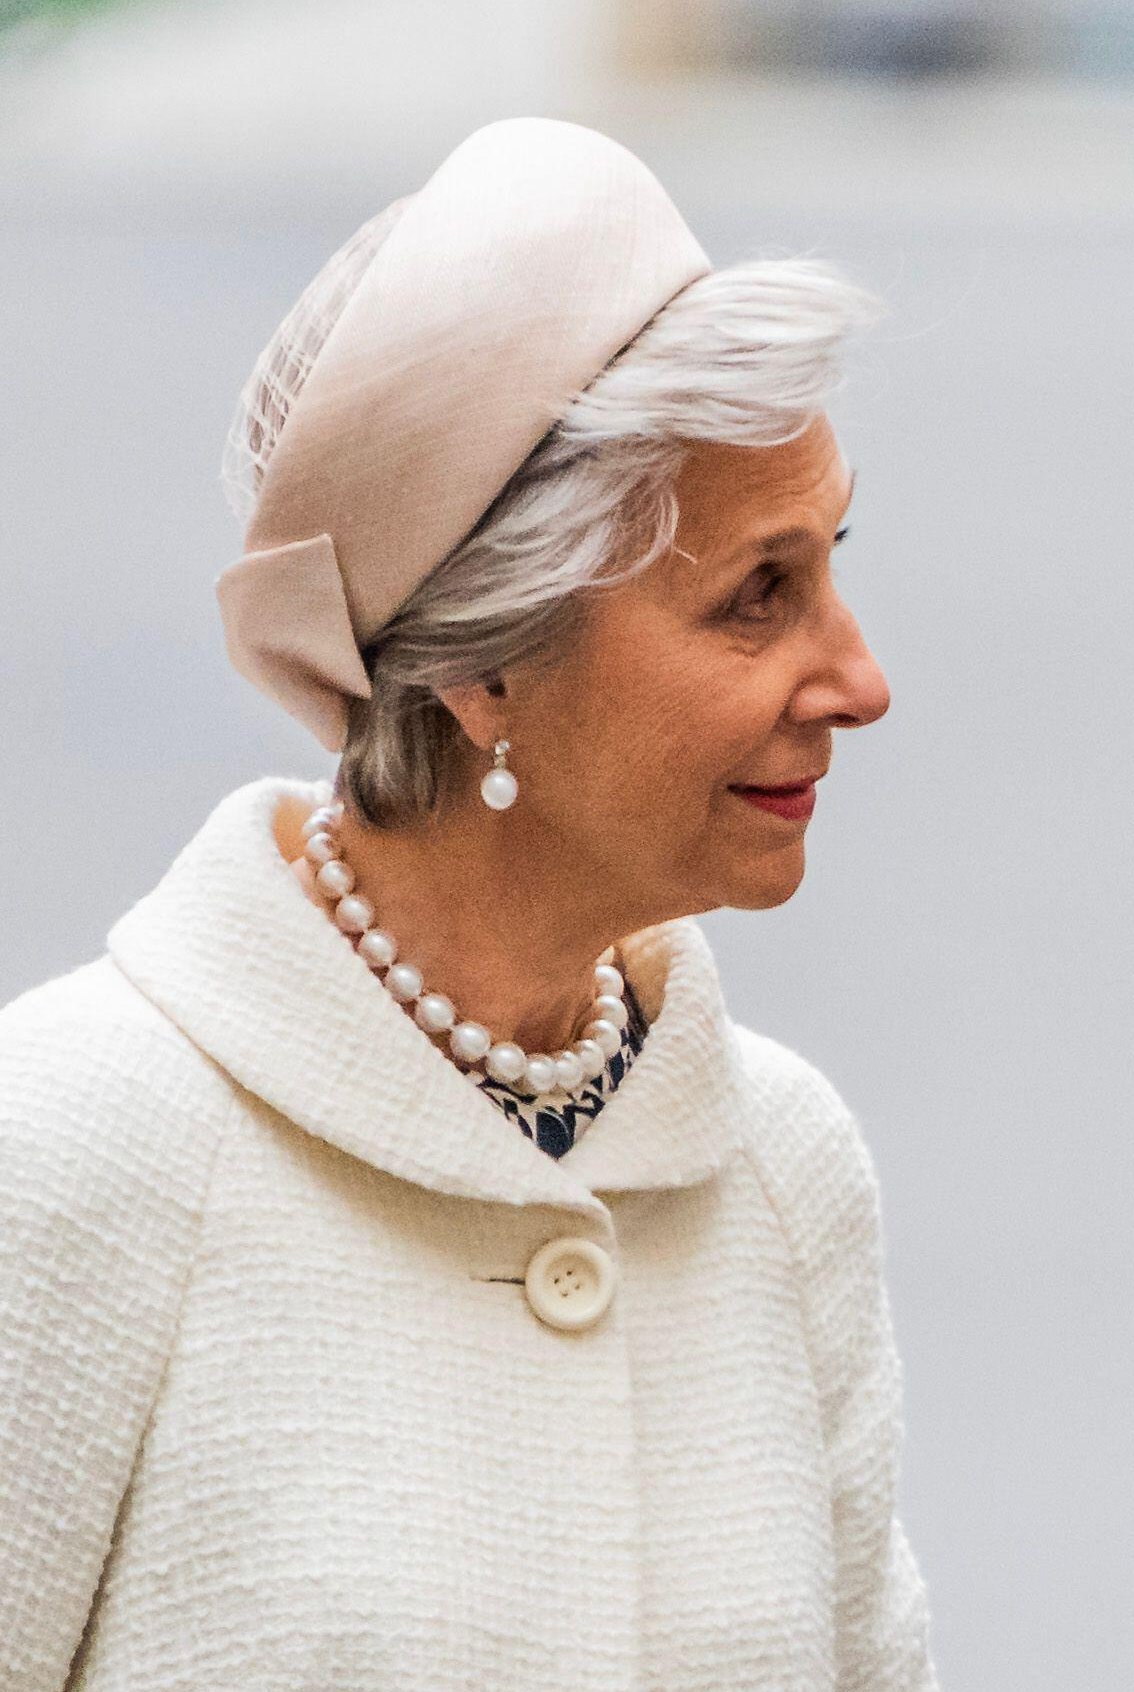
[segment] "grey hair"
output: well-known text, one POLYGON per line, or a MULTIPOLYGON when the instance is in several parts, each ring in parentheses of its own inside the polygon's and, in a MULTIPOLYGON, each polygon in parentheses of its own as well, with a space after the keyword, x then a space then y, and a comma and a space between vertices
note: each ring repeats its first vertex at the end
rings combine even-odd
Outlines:
MULTIPOLYGON (((883 310, 878 298, 823 261, 801 257, 752 259, 715 271, 690 284, 663 306, 585 389, 572 396, 553 425, 470 531, 416 588, 361 655, 372 683, 372 698, 352 700, 334 791, 376 829, 422 822, 446 796, 465 732, 436 690, 482 682, 498 693, 497 670, 530 661, 552 665, 568 654, 590 600, 605 587, 646 569, 674 547, 678 516, 674 479, 693 441, 768 447, 801 435, 841 383, 839 354, 848 334, 875 321, 883 310)), ((318 276, 304 295, 319 297, 318 276)))

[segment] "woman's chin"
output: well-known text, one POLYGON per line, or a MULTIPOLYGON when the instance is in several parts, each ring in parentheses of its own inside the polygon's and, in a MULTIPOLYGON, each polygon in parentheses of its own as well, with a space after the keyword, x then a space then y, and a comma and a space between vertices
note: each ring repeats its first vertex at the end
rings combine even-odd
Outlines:
POLYGON ((729 907, 740 909, 769 909, 784 903, 797 891, 804 877, 806 865, 802 837, 777 852, 764 854, 739 868, 735 878, 735 896, 726 900, 729 907))

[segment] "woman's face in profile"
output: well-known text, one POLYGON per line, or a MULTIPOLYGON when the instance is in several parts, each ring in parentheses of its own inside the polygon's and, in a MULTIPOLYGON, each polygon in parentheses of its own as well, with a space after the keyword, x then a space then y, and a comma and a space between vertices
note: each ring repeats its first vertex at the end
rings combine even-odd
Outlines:
POLYGON ((806 823, 761 810, 732 790, 736 784, 785 785, 827 770, 833 754, 833 727, 872 723, 889 708, 888 685, 832 579, 831 555, 850 500, 852 479, 827 418, 821 416, 800 438, 768 449, 695 444, 676 483, 680 511, 676 549, 637 577, 591 596, 584 628, 561 664, 510 673, 508 728, 524 801, 611 888, 621 886, 629 911, 652 910, 655 919, 719 907, 766 908, 789 899, 803 876, 806 823))

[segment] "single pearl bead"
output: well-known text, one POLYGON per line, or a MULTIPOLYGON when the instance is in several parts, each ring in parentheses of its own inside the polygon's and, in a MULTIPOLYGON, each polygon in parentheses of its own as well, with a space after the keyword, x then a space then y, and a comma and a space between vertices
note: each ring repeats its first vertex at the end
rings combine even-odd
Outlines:
POLYGON ((583 1076, 587 1079, 595 1079, 604 1071, 607 1059, 606 1054, 597 1041, 587 1038, 574 1041, 572 1049, 580 1062, 583 1076))
POLYGON ((596 1016, 611 1022, 620 1029, 627 1025, 629 1018, 628 1010, 622 998, 616 995, 603 993, 597 996, 594 1002, 594 1009, 596 1016))
POLYGON ((526 1087, 536 1094, 550 1091, 556 1085, 557 1073, 555 1061, 549 1054, 535 1053, 527 1058, 523 1074, 523 1080, 526 1087))
POLYGON ((471 1021, 458 1023, 451 1031, 449 1041, 451 1051, 456 1058, 469 1063, 476 1063, 486 1056, 492 1043, 489 1030, 484 1026, 471 1021))
POLYGON ((337 846, 331 835, 327 831, 320 830, 313 833, 307 840, 303 855, 312 865, 321 866, 337 857, 337 846))
POLYGON ((371 969, 384 969, 389 967, 397 957, 397 944, 393 937, 378 929, 368 928, 359 940, 357 951, 371 969))
POLYGON ((423 979, 419 970, 411 964, 405 962, 392 964, 384 979, 384 983, 398 1001, 407 1002, 416 999, 423 987, 423 979))
POLYGON ((613 1056, 621 1049, 621 1031, 614 1023, 602 1017, 591 1022, 584 1030, 584 1038, 595 1040, 608 1058, 613 1056))
POLYGON ((503 768, 490 770, 484 777, 481 783, 481 793, 487 805, 494 810, 502 810, 511 806, 517 797, 518 785, 516 778, 512 772, 503 768))
POLYGON ((617 968, 610 965, 598 965, 595 971, 596 992, 622 997, 625 985, 624 978, 617 968))
POLYGON ((415 1022, 429 1032, 444 1032, 452 1028, 456 1019, 455 1008, 448 996, 432 991, 421 995, 417 1002, 415 1013, 415 1022))
POLYGON ((360 935, 370 927, 374 920, 375 914, 374 907, 368 899, 357 893, 346 894, 338 903, 335 912, 335 918, 339 927, 346 932, 360 935))
POLYGON ((355 884, 354 873, 347 864, 337 858, 333 858, 324 864, 316 873, 315 880, 317 886, 324 894, 340 898, 351 892, 355 884))
POLYGON ((309 839, 314 834, 328 828, 335 820, 334 813, 330 807, 318 807, 308 818, 303 825, 301 832, 304 839, 309 839))
POLYGON ((559 1084, 567 1091, 572 1091, 580 1085, 584 1078, 583 1065, 578 1055, 572 1051, 564 1049, 556 1053, 554 1059, 559 1084))
POLYGON ((526 1055, 520 1046, 512 1042, 501 1042, 491 1046, 485 1061, 485 1067, 488 1074, 499 1081, 511 1083, 519 1080, 525 1071, 526 1055))

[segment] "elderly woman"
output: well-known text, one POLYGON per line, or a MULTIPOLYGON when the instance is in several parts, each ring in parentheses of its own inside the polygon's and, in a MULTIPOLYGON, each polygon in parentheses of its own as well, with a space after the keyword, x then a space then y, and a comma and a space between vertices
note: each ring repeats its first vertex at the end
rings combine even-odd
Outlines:
POLYGON ((244 553, 216 582, 229 652, 239 669, 339 755, 336 782, 263 777, 224 797, 156 885, 111 928, 106 954, 20 996, 0 1015, 0 1679, 8 1692, 393 1692, 923 1692, 936 1687, 924 1583, 896 1510, 903 1414, 874 1166, 852 1112, 810 1062, 730 1018, 697 912, 782 905, 801 883, 805 832, 838 728, 871 724, 888 709, 887 684, 830 572, 854 481, 824 410, 844 338, 872 314, 872 299, 822 263, 764 259, 715 271, 655 178, 626 149, 578 125, 518 118, 482 128, 332 257, 263 352, 229 440, 224 473, 247 523, 244 553))

